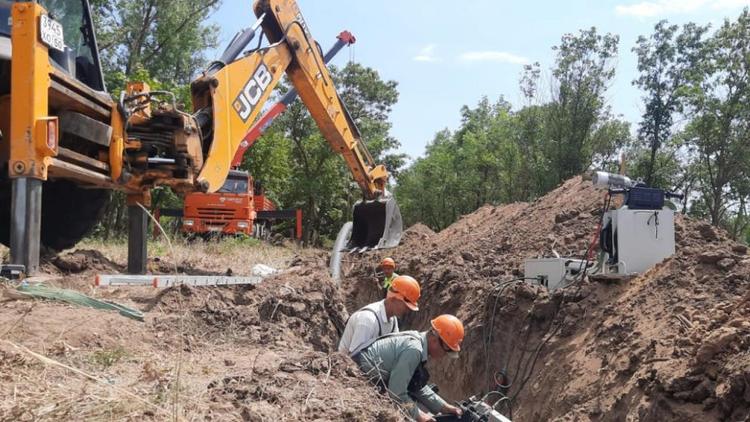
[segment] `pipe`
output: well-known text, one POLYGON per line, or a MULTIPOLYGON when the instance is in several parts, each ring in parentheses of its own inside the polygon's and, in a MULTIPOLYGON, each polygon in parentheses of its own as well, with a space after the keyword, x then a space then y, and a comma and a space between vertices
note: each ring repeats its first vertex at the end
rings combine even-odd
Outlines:
POLYGON ((351 235, 353 224, 352 222, 346 222, 340 230, 338 234, 332 250, 329 268, 331 276, 336 284, 340 284, 341 278, 341 261, 342 253, 351 235))

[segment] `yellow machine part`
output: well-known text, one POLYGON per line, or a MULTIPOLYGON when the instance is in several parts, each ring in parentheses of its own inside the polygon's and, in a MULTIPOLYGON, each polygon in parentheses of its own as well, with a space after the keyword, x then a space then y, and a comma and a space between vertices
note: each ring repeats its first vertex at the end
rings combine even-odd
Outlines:
POLYGON ((12 34, 12 43, 14 51, 24 51, 28 54, 15 54, 11 64, 11 101, 10 142, 13 146, 10 150, 10 162, 9 169, 10 177, 30 177, 46 180, 50 157, 57 155, 56 145, 50 146, 47 142, 47 122, 53 118, 48 116, 49 111, 48 94, 51 66, 49 62, 48 47, 40 41, 38 21, 44 10, 38 3, 15 3, 12 10, 13 29, 12 34))
POLYGON ((248 130, 262 109, 262 105, 267 101, 291 60, 291 54, 285 44, 268 49, 265 54, 251 54, 221 69, 213 76, 216 80, 215 84, 220 89, 212 89, 214 135, 211 146, 202 169, 198 177, 198 184, 203 186, 207 192, 214 192, 222 186, 228 174, 233 157, 248 130))

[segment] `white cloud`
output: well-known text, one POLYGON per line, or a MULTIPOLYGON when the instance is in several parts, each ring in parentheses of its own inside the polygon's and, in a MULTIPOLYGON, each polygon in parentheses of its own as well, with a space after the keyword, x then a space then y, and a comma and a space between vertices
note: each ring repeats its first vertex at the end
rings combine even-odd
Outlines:
POLYGON ((618 15, 639 17, 641 18, 681 14, 694 13, 704 9, 719 10, 728 10, 750 5, 750 0, 654 0, 652 1, 643 1, 636 3, 626 5, 622 4, 616 6, 615 11, 618 15))
POLYGON ((421 49, 417 55, 413 57, 413 61, 428 62, 435 62, 441 60, 434 55, 434 51, 436 46, 435 44, 429 44, 421 49))
POLYGON ((531 61, 525 57, 502 51, 470 51, 461 54, 458 58, 462 61, 486 61, 516 64, 526 64, 531 61))

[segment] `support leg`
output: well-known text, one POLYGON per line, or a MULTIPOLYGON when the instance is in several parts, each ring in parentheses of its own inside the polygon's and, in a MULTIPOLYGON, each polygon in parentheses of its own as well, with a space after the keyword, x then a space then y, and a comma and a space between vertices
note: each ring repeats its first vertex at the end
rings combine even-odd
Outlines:
POLYGON ((25 177, 12 179, 11 222, 11 263, 25 266, 26 274, 34 274, 38 270, 39 264, 40 239, 41 229, 42 180, 25 177))
POLYGON ((147 269, 147 236, 148 216, 144 210, 138 205, 128 205, 128 223, 129 227, 128 236, 128 274, 145 274, 147 269))

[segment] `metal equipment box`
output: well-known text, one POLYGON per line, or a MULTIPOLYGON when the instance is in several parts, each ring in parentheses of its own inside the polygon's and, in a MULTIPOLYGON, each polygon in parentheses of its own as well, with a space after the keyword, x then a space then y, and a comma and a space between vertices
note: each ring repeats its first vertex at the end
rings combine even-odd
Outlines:
POLYGON ((554 258, 544 258, 528 259, 524 261, 524 277, 529 278, 537 278, 540 284, 546 287, 551 291, 563 287, 573 281, 584 269, 586 265, 586 261, 579 259, 560 257, 554 258))
POLYGON ((618 209, 610 211, 605 214, 604 226, 608 225, 611 220, 611 231, 607 233, 611 238, 611 243, 614 247, 613 251, 607 253, 603 272, 623 274, 641 273, 675 253, 674 211, 667 207, 657 210, 634 209, 624 206, 618 209))

